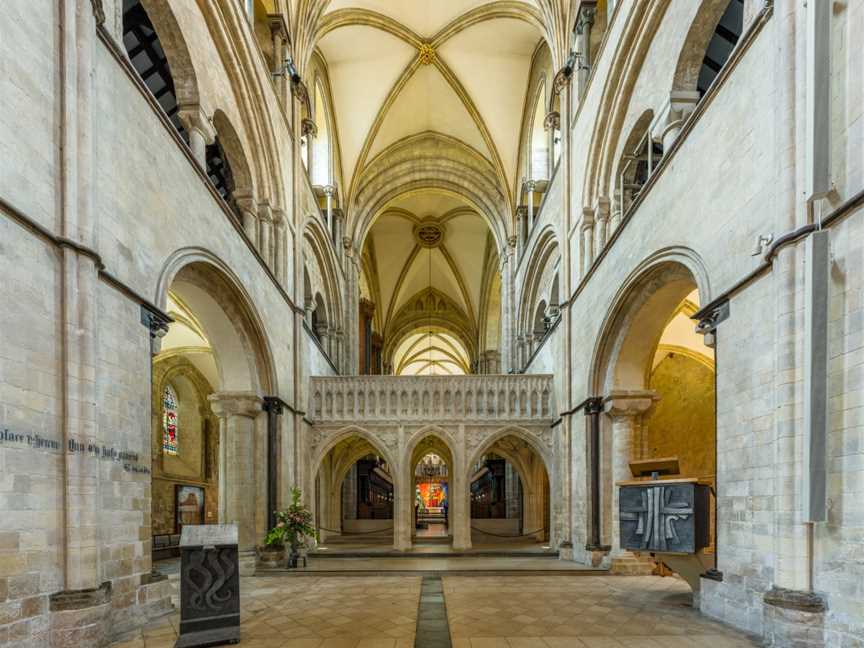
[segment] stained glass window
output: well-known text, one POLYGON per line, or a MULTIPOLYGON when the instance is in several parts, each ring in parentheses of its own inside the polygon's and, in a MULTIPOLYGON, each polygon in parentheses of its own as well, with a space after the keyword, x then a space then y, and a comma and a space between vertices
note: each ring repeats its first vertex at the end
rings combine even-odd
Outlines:
POLYGON ((163 392, 163 453, 169 455, 178 455, 178 425, 177 398, 176 393, 171 385, 166 385, 163 392))

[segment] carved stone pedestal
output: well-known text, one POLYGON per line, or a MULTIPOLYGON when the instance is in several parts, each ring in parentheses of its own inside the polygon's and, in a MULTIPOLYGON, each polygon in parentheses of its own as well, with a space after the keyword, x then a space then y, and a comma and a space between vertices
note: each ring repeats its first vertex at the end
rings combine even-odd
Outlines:
POLYGON ((86 646, 100 647, 108 645, 108 624, 111 608, 111 583, 107 582, 95 589, 57 592, 49 597, 49 608, 51 613, 50 624, 50 647, 55 648, 86 646))
POLYGON ((181 540, 181 617, 179 637, 174 648, 190 648, 240 642, 240 588, 237 541, 239 536, 235 525, 189 525, 184 527, 181 540))
POLYGON ((764 635, 765 645, 777 648, 791 646, 799 648, 821 648, 826 645, 824 629, 825 605, 823 600, 818 594, 775 587, 764 594, 764 635))

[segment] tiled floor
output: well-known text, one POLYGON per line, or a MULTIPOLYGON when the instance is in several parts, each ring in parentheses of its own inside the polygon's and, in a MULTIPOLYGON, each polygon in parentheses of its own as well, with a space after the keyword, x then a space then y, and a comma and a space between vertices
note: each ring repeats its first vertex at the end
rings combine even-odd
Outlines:
POLYGON ((760 644, 701 615, 689 606, 689 587, 678 578, 605 576, 562 577, 558 576, 498 577, 476 578, 448 575, 444 580, 444 591, 454 648, 737 648, 756 646, 760 644))
MULTIPOLYGON (((571 575, 539 576, 444 576, 443 591, 453 648, 746 648, 760 644, 701 615, 689 607, 689 589, 677 578, 571 575)), ((420 576, 289 577, 271 576, 242 579, 242 648, 413 648, 421 584, 420 576)), ((180 616, 175 614, 157 621, 133 639, 113 644, 115 648, 173 648, 180 616)))
MULTIPOLYGON (((241 647, 246 648, 413 648, 421 581, 420 577, 313 578, 259 577, 241 579, 241 647)), ((159 620, 132 639, 114 644, 114 648, 173 648, 179 625, 179 615, 175 614, 159 620)))

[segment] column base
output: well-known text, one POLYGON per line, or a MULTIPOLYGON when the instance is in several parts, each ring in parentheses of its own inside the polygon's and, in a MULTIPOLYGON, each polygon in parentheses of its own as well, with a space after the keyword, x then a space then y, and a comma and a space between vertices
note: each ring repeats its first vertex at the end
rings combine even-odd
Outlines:
POLYGON ((238 554, 239 572, 240 576, 255 576, 256 563, 257 559, 256 552, 253 548, 252 550, 247 550, 239 551, 238 554))
POLYGON ((99 588, 83 590, 62 591, 49 596, 50 621, 49 626, 49 643, 52 648, 73 648, 81 646, 90 646, 99 647, 108 645, 111 607, 111 597, 112 591, 110 582, 105 582, 99 588))
POLYGON ((764 645, 776 647, 795 646, 801 648, 821 648, 825 647, 824 626, 826 608, 824 600, 816 593, 780 588, 775 586, 763 595, 764 609, 764 645))
POLYGON ((628 551, 623 551, 611 557, 610 573, 619 575, 638 576, 652 575, 655 569, 655 561, 645 554, 638 555, 628 551))

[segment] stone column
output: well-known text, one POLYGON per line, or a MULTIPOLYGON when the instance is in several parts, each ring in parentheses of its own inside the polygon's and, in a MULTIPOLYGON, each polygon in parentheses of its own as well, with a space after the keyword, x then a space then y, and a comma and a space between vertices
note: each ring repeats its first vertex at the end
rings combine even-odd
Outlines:
POLYGON ((516 252, 517 265, 524 253, 527 242, 526 236, 527 228, 526 222, 528 217, 528 206, 519 206, 516 211, 516 235, 517 237, 516 252))
POLYGON ((327 185, 322 188, 326 199, 326 228, 329 234, 332 232, 333 215, 333 202, 336 191, 335 185, 327 185))
POLYGON ((219 522, 223 524, 236 524, 238 528, 241 575, 251 575, 255 568, 255 548, 258 542, 255 523, 256 519, 254 450, 256 442, 256 430, 255 419, 262 413, 262 399, 252 392, 217 392, 208 397, 213 411, 220 419, 219 466, 219 522))
POLYGON ((323 351, 329 358, 329 329, 326 323, 319 323, 316 326, 314 330, 323 351))
POLYGON ((514 322, 514 312, 513 277, 516 254, 516 236, 510 236, 507 242, 507 246, 502 252, 499 268, 501 279, 501 318, 500 357, 499 372, 504 373, 509 372, 517 362, 515 357, 514 322))
POLYGON ((581 261, 580 268, 582 277, 586 276, 594 261, 594 226, 593 209, 587 207, 583 212, 582 222, 580 226, 581 239, 580 243, 581 253, 581 261))
POLYGON ((284 212, 278 209, 273 209, 274 227, 274 270, 278 282, 284 286, 286 282, 285 262, 286 248, 286 239, 285 235, 286 227, 286 220, 284 212))
POLYGON ((664 153, 673 145, 687 119, 694 110, 700 99, 699 91, 691 91, 675 90, 670 93, 670 97, 666 107, 665 119, 659 120, 657 129, 652 132, 651 136, 653 140, 662 142, 664 153))
POLYGON ((259 252, 268 267, 275 272, 273 240, 274 225, 273 224, 273 214, 269 203, 264 202, 259 205, 258 216, 259 214, 259 247, 258 245, 259 252))
POLYGON ((247 237, 256 249, 258 248, 258 224, 257 207, 252 197, 235 197, 235 203, 240 211, 242 226, 247 237))
MULTIPOLYGON (((100 505, 103 475, 108 475, 98 457, 87 451, 88 444, 101 445, 98 415, 98 342, 99 284, 97 258, 95 252, 98 211, 94 209, 94 107, 93 78, 96 29, 92 3, 86 0, 61 0, 61 21, 56 36, 63 66, 57 88, 63 100, 57 103, 62 113, 58 135, 60 142, 60 233, 66 240, 61 249, 62 320, 61 325, 62 419, 63 453, 58 459, 60 489, 54 507, 67 513, 58 517, 59 537, 49 543, 57 543, 61 573, 45 571, 41 588, 38 576, 14 578, 28 563, 25 552, 4 553, 2 566, 3 600, 6 596, 7 574, 11 599, 40 592, 47 576, 52 588, 62 590, 49 597, 50 614, 28 624, 50 635, 43 637, 43 642, 55 646, 101 645, 105 643, 112 593, 110 582, 101 582, 100 505), (22 589, 33 590, 14 596, 11 590, 15 579, 22 589)), ((22 609, 10 602, 2 607, 0 624, 21 617, 22 609)), ((150 535, 149 521, 134 521, 134 530, 142 540, 150 535)), ((22 605, 46 612, 42 597, 27 598, 22 605)), ((18 536, 12 532, 12 546, 17 548, 18 536)), ((141 441, 145 457, 149 441, 141 441)), ((31 564, 25 569, 38 571, 40 566, 31 564)), ((28 623, 17 626, 27 633, 28 623)), ((14 641, 16 634, 1 635, 14 641)), ((48 492, 42 497, 47 506, 48 492)))
POLYGON ((596 200, 594 207, 593 214, 595 222, 595 231, 596 235, 595 250, 598 255, 604 248, 611 232, 608 226, 610 217, 610 201, 608 197, 604 196, 599 196, 596 200))
POLYGON ((215 142, 216 132, 210 119, 198 105, 184 105, 179 108, 178 115, 189 136, 189 147, 196 161, 201 168, 206 170, 206 146, 211 145, 215 142))
POLYGON ((271 72, 275 84, 277 95, 283 103, 287 103, 288 99, 288 73, 286 69, 287 45, 289 39, 287 25, 284 18, 281 14, 272 14, 268 16, 268 22, 271 33, 273 56, 273 60, 271 72))
POLYGON ((631 459, 642 458, 642 417, 652 406, 657 397, 653 391, 642 391, 613 391, 604 401, 604 411, 611 420, 612 448, 611 452, 609 477, 612 483, 611 512, 612 518, 611 557, 632 560, 633 556, 630 552, 622 551, 620 544, 620 522, 618 512, 619 489, 616 483, 633 478, 628 467, 631 459))
POLYGON ((583 94, 589 79, 591 66, 590 45, 591 27, 593 26, 596 13, 596 7, 584 5, 580 7, 575 26, 576 39, 575 48, 578 55, 577 64, 577 91, 579 98, 583 94))
POLYGON ((527 216, 525 219, 525 227, 526 229, 525 238, 526 243, 534 223, 535 216, 534 203, 534 195, 536 187, 536 182, 533 180, 528 180, 525 184, 525 188, 527 199, 527 216))
MULTIPOLYGON (((451 533, 453 538, 452 545, 454 550, 466 550, 471 548, 472 544, 470 522, 470 490, 468 482, 468 474, 469 467, 464 465, 466 460, 463 456, 458 455, 453 457, 454 466, 450 467, 450 516, 451 533)), ((465 447, 464 438, 464 425, 460 425, 459 435, 460 439, 459 448, 460 452, 465 447)))
MULTIPOLYGON (((403 451, 400 463, 394 470, 394 493, 396 501, 394 503, 394 527, 393 538, 395 551, 406 551, 411 549, 414 530, 414 480, 410 465, 410 457, 405 457, 403 451)), ((400 440, 404 439, 404 428, 400 425, 399 432, 400 440)), ((403 446, 400 442, 400 451, 403 446)))

